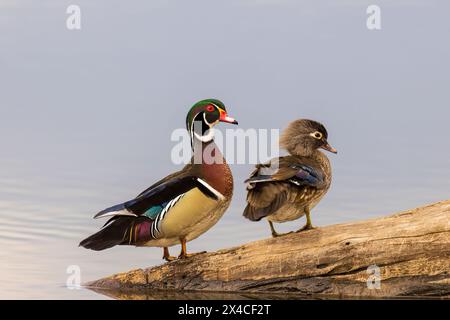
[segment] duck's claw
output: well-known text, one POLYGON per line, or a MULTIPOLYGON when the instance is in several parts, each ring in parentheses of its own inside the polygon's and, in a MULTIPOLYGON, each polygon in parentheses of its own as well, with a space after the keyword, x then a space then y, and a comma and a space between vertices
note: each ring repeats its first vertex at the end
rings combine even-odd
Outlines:
POLYGON ((298 232, 296 233, 308 230, 316 229, 318 228, 310 224, 307 224, 301 228, 295 232, 298 232))
POLYGON ((166 256, 168 257, 163 257, 163 259, 168 262, 169 262, 173 261, 177 259, 175 256, 166 256))
POLYGON ((163 259, 168 262, 170 262, 176 260, 176 257, 170 255, 169 250, 167 247, 164 247, 163 259))
POLYGON ((181 253, 178 257, 178 259, 185 259, 198 255, 206 253, 206 251, 200 251, 202 252, 192 253, 183 253, 185 254, 181 253))
POLYGON ((293 233, 292 230, 291 232, 283 233, 272 232, 272 237, 274 237, 274 238, 283 236, 293 233))

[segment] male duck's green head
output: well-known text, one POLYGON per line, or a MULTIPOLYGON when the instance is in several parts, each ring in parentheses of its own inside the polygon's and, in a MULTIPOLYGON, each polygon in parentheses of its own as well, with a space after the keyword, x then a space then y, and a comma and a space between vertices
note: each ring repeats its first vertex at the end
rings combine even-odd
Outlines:
POLYGON ((213 136, 213 130, 211 130, 214 126, 220 122, 224 122, 234 124, 239 124, 236 120, 228 116, 225 105, 220 101, 216 99, 206 99, 198 102, 191 108, 187 115, 186 122, 187 129, 191 136, 191 140, 195 137, 201 141, 206 142, 212 140, 213 136))

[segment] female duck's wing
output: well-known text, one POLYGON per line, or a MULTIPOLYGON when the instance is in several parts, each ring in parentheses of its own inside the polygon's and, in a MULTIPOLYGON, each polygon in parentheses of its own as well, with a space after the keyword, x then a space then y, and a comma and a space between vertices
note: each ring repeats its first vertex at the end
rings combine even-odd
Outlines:
POLYGON ((298 186, 312 186, 318 188, 324 187, 324 176, 322 171, 310 165, 300 163, 296 160, 283 158, 279 158, 278 161, 272 161, 267 164, 257 165, 256 168, 245 182, 249 184, 250 189, 259 183, 276 182, 287 182, 292 183, 298 186))
POLYGON ((246 181, 248 184, 247 191, 248 189, 247 200, 248 204, 244 211, 244 216, 253 221, 258 221, 264 217, 274 213, 287 203, 295 201, 300 192, 303 192, 306 187, 310 187, 318 189, 322 188, 325 184, 322 171, 310 165, 299 163, 298 159, 293 159, 289 157, 275 159, 270 164, 258 165, 256 169, 246 181))

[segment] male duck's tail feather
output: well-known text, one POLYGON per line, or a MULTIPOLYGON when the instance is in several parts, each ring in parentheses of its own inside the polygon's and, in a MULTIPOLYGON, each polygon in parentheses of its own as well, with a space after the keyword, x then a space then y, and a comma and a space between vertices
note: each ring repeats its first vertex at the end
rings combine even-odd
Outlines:
POLYGON ((100 251, 124 243, 127 236, 129 234, 130 228, 133 224, 133 220, 136 218, 128 217, 121 217, 114 220, 106 226, 96 233, 81 241, 79 245, 87 249, 91 249, 96 251, 100 251))
POLYGON ((131 216, 136 217, 136 214, 133 213, 128 210, 126 206, 126 203, 121 203, 123 204, 116 205, 101 211, 94 216, 94 219, 117 216, 131 216))

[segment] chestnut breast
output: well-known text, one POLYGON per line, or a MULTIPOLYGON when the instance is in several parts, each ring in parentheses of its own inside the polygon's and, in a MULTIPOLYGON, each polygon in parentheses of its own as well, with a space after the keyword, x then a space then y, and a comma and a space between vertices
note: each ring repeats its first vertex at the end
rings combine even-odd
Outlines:
POLYGON ((231 171, 225 159, 217 146, 209 144, 207 152, 203 152, 203 160, 201 164, 195 164, 196 168, 195 168, 199 175, 201 177, 209 184, 227 198, 231 198, 233 191, 233 179, 231 171), (215 161, 211 161, 212 158, 215 161))

